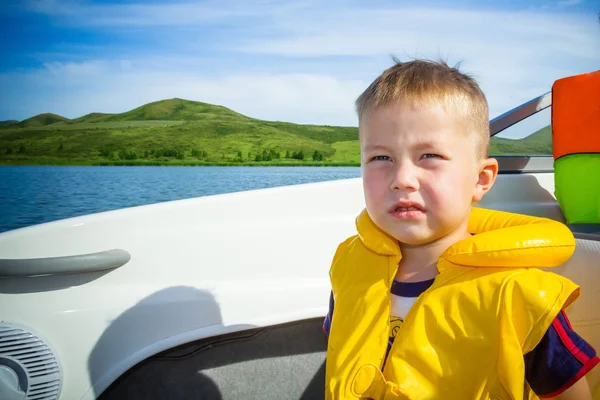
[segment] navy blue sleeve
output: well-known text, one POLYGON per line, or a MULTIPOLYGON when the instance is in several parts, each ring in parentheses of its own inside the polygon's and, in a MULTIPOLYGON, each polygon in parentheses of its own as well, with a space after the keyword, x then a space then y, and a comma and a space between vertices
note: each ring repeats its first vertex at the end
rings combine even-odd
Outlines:
POLYGON ((570 387, 586 374, 600 362, 595 350, 582 338, 574 331, 564 311, 560 312, 538 345, 529 353, 525 355, 525 373, 527 381, 534 392, 541 398, 554 397, 560 394, 570 387))
POLYGON ((331 326, 332 316, 333 316, 334 302, 333 294, 331 291, 330 295, 329 304, 329 311, 326 317, 325 318, 323 325, 323 330, 328 337, 330 335, 329 334, 331 326))

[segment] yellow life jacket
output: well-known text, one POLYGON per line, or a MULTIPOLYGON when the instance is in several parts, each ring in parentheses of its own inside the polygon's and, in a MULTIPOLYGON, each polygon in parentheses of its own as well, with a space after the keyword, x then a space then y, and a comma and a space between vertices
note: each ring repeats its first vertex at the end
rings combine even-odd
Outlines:
POLYGON ((565 277, 530 267, 555 267, 568 260, 575 250, 575 238, 564 224, 548 219, 497 211, 474 208, 469 223, 469 232, 477 234, 451 246, 440 257, 437 267, 439 273, 432 286, 418 298, 406 316, 386 359, 389 329, 390 305, 390 289, 401 258, 399 243, 378 228, 364 210, 356 220, 358 235, 349 238, 338 247, 330 271, 330 277, 336 307, 329 336, 326 367, 326 399, 513 399, 536 398, 525 382, 524 355, 535 348, 558 313, 579 296, 579 287, 565 277))

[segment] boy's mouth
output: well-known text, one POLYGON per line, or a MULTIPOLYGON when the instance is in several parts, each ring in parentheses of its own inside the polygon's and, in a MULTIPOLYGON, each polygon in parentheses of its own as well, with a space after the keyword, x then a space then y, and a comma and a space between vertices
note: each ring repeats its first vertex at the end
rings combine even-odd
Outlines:
POLYGON ((392 207, 390 211, 393 212, 417 211, 423 212, 424 208, 420 205, 416 203, 410 202, 398 202, 392 207))
POLYGON ((425 211, 423 207, 419 204, 411 202, 397 202, 390 210, 390 214, 396 218, 404 220, 420 219, 424 215, 425 211))
POLYGON ((402 211, 423 211, 420 208, 416 207, 396 207, 395 211, 397 212, 402 211))

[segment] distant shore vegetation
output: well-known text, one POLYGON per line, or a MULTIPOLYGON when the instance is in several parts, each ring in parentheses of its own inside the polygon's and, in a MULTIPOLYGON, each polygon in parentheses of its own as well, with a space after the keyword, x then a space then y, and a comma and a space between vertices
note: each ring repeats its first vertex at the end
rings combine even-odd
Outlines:
MULTIPOLYGON (((0 165, 106 165, 125 166, 129 165, 220 166, 360 166, 360 152, 357 127, 294 124, 286 122, 260 120, 248 117, 221 106, 179 99, 170 99, 147 104, 122 114, 93 113, 72 120, 55 114, 41 114, 23 121, 0 121, 0 165)), ((522 139, 516 140, 493 137, 491 144, 492 155, 552 155, 551 128, 547 126, 522 139)))

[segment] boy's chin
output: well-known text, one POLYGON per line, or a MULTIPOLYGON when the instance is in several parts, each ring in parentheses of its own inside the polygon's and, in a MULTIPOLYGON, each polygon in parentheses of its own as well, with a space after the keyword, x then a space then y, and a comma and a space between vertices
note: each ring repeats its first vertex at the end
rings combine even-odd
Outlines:
POLYGON ((423 226, 405 226, 403 229, 390 232, 391 236, 395 238, 399 242, 401 247, 418 247, 433 244, 449 236, 449 233, 439 229, 429 229, 423 226))
POLYGON ((396 237, 399 243, 401 248, 404 247, 420 247, 428 245, 433 243, 437 241, 437 239, 433 237, 408 237, 396 237))
POLYGON ((416 247, 426 245, 434 242, 440 239, 435 234, 427 232, 405 232, 400 232, 392 233, 391 237, 393 237, 400 243, 401 247, 403 246, 416 247))
POLYGON ((440 244, 443 242, 448 246, 449 246, 462 239, 469 236, 467 232, 462 236, 458 231, 454 232, 447 232, 445 233, 437 231, 433 232, 432 231, 420 232, 407 232, 405 231, 401 233, 393 234, 392 235, 399 243, 401 248, 407 248, 422 247, 434 244, 440 244))

